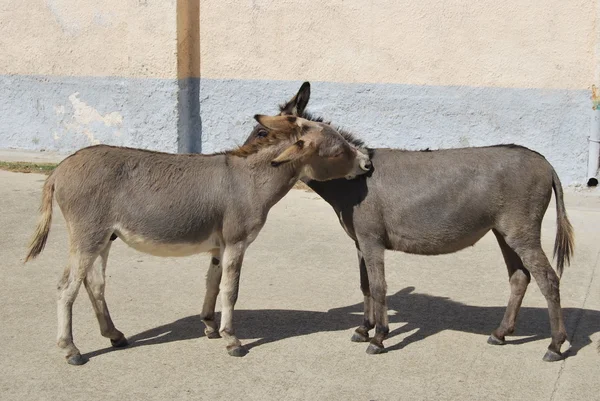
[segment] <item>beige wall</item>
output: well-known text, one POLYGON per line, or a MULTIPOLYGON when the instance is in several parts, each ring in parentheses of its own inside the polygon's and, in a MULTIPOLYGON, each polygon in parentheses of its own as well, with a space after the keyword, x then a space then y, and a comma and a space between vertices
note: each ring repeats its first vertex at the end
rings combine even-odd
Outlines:
MULTIPOLYGON (((486 86, 499 87, 584 89, 590 87, 594 80, 595 6, 594 0, 509 0, 502 2, 495 0, 419 0, 334 0, 326 1, 304 0, 201 0, 200 34, 201 68, 203 78, 216 78, 295 80, 306 79, 321 81, 486 86)), ((177 46, 178 24, 181 46, 182 26, 197 27, 196 0, 106 0, 101 2, 89 0, 0 0, 0 74, 173 78, 177 76, 177 46)), ((186 41, 180 56, 179 77, 198 76, 197 53, 181 58, 181 54, 194 50, 193 43, 186 41)))
POLYGON ((458 85, 504 87, 586 89, 594 82, 594 42, 595 0, 477 0, 361 0, 296 1, 276 0, 202 0, 201 5, 201 36, 202 78, 221 78, 295 80, 305 79, 322 81, 396 83, 426 85, 458 85))
POLYGON ((175 78, 177 74, 176 55, 176 0, 167 0, 0 0, 0 13, 2 20, 0 27, 0 74, 84 76, 149 77, 156 78, 175 78))

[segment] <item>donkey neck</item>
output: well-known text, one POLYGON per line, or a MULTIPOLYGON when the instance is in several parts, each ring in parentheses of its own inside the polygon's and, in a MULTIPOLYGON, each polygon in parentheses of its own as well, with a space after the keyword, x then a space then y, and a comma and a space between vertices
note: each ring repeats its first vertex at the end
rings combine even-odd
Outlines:
POLYGON ((254 154, 244 157, 229 155, 229 161, 235 168, 236 174, 239 178, 238 183, 246 187, 247 191, 258 204, 265 204, 269 209, 288 193, 297 181, 301 173, 301 166, 296 163, 287 163, 274 168, 270 162, 294 142, 293 137, 289 140, 283 141, 280 144, 263 149, 254 154))
POLYGON ((343 210, 350 210, 361 203, 366 197, 369 191, 367 182, 368 178, 365 174, 350 180, 344 178, 331 180, 322 182, 304 178, 301 180, 324 200, 332 206, 338 213, 343 210))

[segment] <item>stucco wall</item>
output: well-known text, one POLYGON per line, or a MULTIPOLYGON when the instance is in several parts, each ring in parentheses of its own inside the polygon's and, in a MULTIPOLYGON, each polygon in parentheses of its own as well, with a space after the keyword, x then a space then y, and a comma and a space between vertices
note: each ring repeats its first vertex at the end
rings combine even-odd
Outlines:
POLYGON ((481 145, 511 142, 528 146, 543 153, 555 166, 565 184, 585 181, 591 106, 590 87, 594 83, 597 60, 596 2, 591 0, 505 1, 380 0, 376 1, 338 0, 323 2, 304 0, 110 0, 99 3, 88 0, 39 0, 24 2, 0 0, 0 110, 4 118, 0 128, 0 147, 69 151, 97 142, 173 151, 220 151, 242 142, 253 124, 252 114, 276 112, 276 104, 291 97, 304 79, 313 82, 313 95, 309 108, 356 132, 371 145, 415 149, 481 145))
MULTIPOLYGON (((442 148, 489 145, 503 143, 517 143, 534 149, 545 155, 554 166, 564 183, 582 182, 585 178, 587 159, 587 136, 589 132, 589 95, 587 90, 493 88, 457 86, 424 86, 397 84, 355 84, 324 82, 312 82, 312 93, 308 110, 331 120, 335 124, 348 129, 374 147, 396 147, 409 149, 442 148)), ((300 87, 301 82, 201 79, 202 146, 204 152, 218 151, 242 143, 255 122, 248 117, 258 112, 266 114, 278 112, 277 105, 293 96, 300 87)))
POLYGON ((0 75, 0 115, 5 116, 0 124, 0 148, 39 149, 67 152, 83 147, 100 143, 146 148, 174 152, 178 150, 177 131, 177 107, 178 83, 176 79, 151 79, 108 77, 87 77, 0 75))
POLYGON ((204 0, 201 14, 201 90, 202 147, 205 152, 220 150, 242 141, 253 123, 248 117, 257 112, 274 112, 276 104, 291 97, 298 90, 301 80, 313 80, 313 96, 308 108, 359 134, 370 145, 415 149, 512 143, 528 146, 544 154, 556 168, 564 183, 582 182, 586 178, 587 148, 591 114, 590 88, 594 81, 596 35, 595 28, 596 3, 590 0, 504 1, 380 0, 376 1, 332 0, 327 2, 254 0, 241 2, 232 0, 204 0))
POLYGON ((0 14, 2 18, 0 33, 2 48, 0 55, 0 74, 100 77, 108 76, 142 78, 175 78, 177 73, 176 46, 176 0, 105 0, 101 1, 85 0, 32 0, 24 1, 0 0, 0 14))
POLYGON ((590 85, 594 70, 594 25, 597 3, 592 0, 508 0, 500 2, 496 0, 471 1, 467 0, 333 0, 325 1, 303 0, 205 0, 201 2, 202 78, 217 78, 295 80, 310 80, 361 83, 396 83, 417 85, 587 89, 590 85))
POLYGON ((173 151, 178 150, 178 99, 180 84, 177 73, 177 44, 176 1, 166 0, 102 1, 42 0, 22 1, 0 0, 0 111, 3 117, 0 127, 0 147, 9 148, 57 150, 66 152, 97 143, 105 143, 173 151))

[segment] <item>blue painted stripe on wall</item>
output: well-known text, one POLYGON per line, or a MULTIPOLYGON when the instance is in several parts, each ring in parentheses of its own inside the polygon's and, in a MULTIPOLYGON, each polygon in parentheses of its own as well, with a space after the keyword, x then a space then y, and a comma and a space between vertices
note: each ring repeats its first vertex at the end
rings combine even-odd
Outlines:
POLYGON ((43 149, 66 152, 90 145, 96 142, 177 152, 177 108, 178 80, 100 77, 20 76, 0 76, 0 114, 4 116, 0 129, 0 148, 43 149))
MULTIPOLYGON (((587 161, 587 138, 589 134, 591 105, 588 90, 565 90, 423 86, 392 84, 356 84, 321 82, 312 82, 312 94, 308 109, 355 133, 373 147, 393 147, 410 149, 443 148, 470 146, 482 146, 503 143, 515 143, 529 147, 545 155, 554 166, 565 184, 585 181, 587 161)), ((292 97, 301 85, 301 81, 202 80, 200 86, 203 152, 218 151, 242 143, 254 124, 251 115, 258 113, 277 113, 276 105, 292 97)))
MULTIPOLYGON (((40 149, 71 151, 97 142, 167 151, 201 151, 207 153, 223 150, 241 144, 254 125, 253 114, 273 114, 277 112, 276 105, 292 97, 300 87, 301 81, 223 80, 209 79, 193 80, 143 79, 102 77, 0 76, 0 148, 40 149)), ((515 143, 530 147, 545 155, 556 168, 564 184, 584 181, 586 177, 587 151, 591 109, 588 90, 559 90, 423 86, 389 84, 355 84, 312 82, 312 96, 309 109, 354 132, 372 146, 418 149, 515 143)))

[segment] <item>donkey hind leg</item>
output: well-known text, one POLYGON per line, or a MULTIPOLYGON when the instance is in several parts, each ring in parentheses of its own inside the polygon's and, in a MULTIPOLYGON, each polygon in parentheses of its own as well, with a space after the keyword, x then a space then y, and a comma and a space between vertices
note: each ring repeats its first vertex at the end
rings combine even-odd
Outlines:
POLYGON ((84 283, 98 321, 100 327, 100 331, 102 336, 110 339, 111 343, 114 347, 124 347, 129 344, 123 333, 116 329, 110 315, 105 298, 105 274, 111 243, 109 242, 101 253, 99 258, 95 261, 92 267, 87 273, 84 283))
POLYGON ((557 361, 563 358, 560 349, 567 337, 560 301, 559 280, 558 276, 552 268, 546 256, 541 247, 539 237, 534 241, 520 237, 505 236, 506 242, 520 257, 526 269, 530 271, 547 302, 551 328, 551 334, 552 340, 546 353, 543 358, 544 361, 557 361))
POLYGON ((72 307, 81 285, 85 278, 88 270, 91 268, 98 254, 82 253, 72 247, 70 252, 69 263, 58 285, 57 309, 58 323, 57 344, 59 348, 63 349, 68 363, 74 365, 81 365, 86 362, 78 349, 74 344, 72 330, 72 307))
POLYGON ((498 242, 504 258, 507 267, 511 292, 504 316, 498 328, 494 330, 488 339, 488 344, 501 345, 505 343, 505 336, 513 333, 516 319, 529 283, 531 279, 530 272, 524 267, 520 258, 507 244, 501 234, 497 231, 493 230, 498 242))
POLYGON ((364 316, 362 325, 356 329, 352 336, 351 341, 356 342, 369 342, 369 330, 375 327, 374 311, 373 311, 371 295, 369 286, 369 282, 366 265, 362 253, 357 243, 357 249, 360 273, 360 282, 361 288, 364 298, 364 316))
POLYGON ((222 271, 222 256, 219 248, 211 250, 212 258, 208 270, 206 280, 206 291, 202 310, 201 314, 201 318, 206 327, 204 332, 209 339, 220 338, 220 336, 217 325, 215 321, 215 308, 217 297, 219 293, 219 286, 221 281, 222 271))
POLYGON ((389 330, 386 295, 387 288, 384 271, 384 248, 376 244, 366 246, 361 244, 361 248, 366 268, 368 278, 370 293, 370 300, 375 326, 375 335, 371 340, 366 352, 369 354, 378 354, 384 352, 383 340, 387 337, 389 330))
POLYGON ((232 356, 243 356, 247 353, 246 349, 242 347, 241 343, 235 335, 233 327, 233 310, 238 296, 240 272, 244 254, 247 246, 242 242, 234 244, 225 244, 222 263, 222 276, 220 286, 222 309, 221 315, 220 334, 225 339, 228 353, 232 356))

